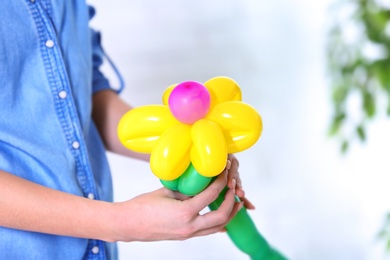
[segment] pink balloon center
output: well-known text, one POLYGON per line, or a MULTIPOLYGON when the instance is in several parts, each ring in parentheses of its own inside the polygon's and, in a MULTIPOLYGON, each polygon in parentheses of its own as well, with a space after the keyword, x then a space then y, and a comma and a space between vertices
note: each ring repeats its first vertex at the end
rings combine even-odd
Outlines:
POLYGON ((177 85, 172 91, 169 97, 168 104, 171 112, 175 117, 179 121, 186 124, 192 124, 198 120, 203 118, 207 115, 210 105, 210 95, 206 87, 200 83, 195 81, 187 81, 177 85))

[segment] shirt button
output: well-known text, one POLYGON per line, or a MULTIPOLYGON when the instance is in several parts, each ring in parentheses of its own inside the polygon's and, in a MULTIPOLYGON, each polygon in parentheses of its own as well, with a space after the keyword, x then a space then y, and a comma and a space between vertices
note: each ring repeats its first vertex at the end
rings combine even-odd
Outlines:
POLYGON ((74 149, 78 149, 80 147, 80 143, 76 141, 75 140, 72 144, 72 146, 74 149))
POLYGON ((93 200, 94 198, 94 194, 93 193, 89 193, 87 196, 88 198, 93 200))
POLYGON ((46 47, 50 48, 54 47, 54 41, 52 40, 47 40, 45 44, 46 47))
POLYGON ((98 246, 94 246, 91 251, 92 251, 93 254, 98 254, 99 252, 100 251, 98 246))
POLYGON ((35 3, 35 0, 30 0, 31 3, 35 3))
POLYGON ((61 91, 59 92, 59 96, 61 99, 65 99, 67 96, 67 92, 65 91, 61 91))

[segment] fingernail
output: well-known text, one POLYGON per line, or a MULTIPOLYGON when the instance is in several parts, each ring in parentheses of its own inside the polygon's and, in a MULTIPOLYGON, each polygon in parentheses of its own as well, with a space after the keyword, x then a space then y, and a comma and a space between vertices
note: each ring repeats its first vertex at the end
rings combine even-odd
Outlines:
POLYGON ((236 180, 234 179, 232 179, 232 189, 234 194, 236 195, 236 180))
POLYGON ((226 169, 230 170, 231 166, 231 161, 229 160, 227 160, 226 169))

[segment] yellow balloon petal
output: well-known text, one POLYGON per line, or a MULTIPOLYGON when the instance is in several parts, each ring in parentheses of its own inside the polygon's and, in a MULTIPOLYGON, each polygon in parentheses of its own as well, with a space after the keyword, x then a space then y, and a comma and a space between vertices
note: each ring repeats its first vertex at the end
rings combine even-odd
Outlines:
POLYGON ((189 153, 191 145, 191 125, 179 124, 171 127, 164 132, 158 140, 151 154, 150 165, 153 173, 162 180, 170 181, 176 179, 186 170, 190 163, 189 153))
POLYGON ((121 119, 118 125, 118 136, 122 144, 129 149, 143 153, 151 153, 153 148, 161 134, 168 128, 174 125, 180 124, 180 122, 176 120, 170 112, 168 106, 158 105, 149 105, 145 106, 141 106, 128 111, 121 119))
POLYGON ((238 101, 229 101, 223 103, 217 104, 207 116, 206 118, 210 120, 218 123, 221 127, 225 137, 228 153, 235 153, 247 149, 256 143, 262 132, 263 126, 261 117, 251 105, 238 101))
POLYGON ((174 84, 170 86, 166 89, 165 90, 163 94, 162 100, 164 105, 168 106, 168 103, 169 97, 172 91, 178 84, 174 84))
POLYGON ((217 104, 222 102, 231 101, 235 100, 240 101, 242 100, 242 95, 241 90, 239 86, 233 79, 227 77, 219 76, 221 77, 216 77, 211 79, 204 83, 204 84, 209 91, 211 98, 211 108, 217 104))
POLYGON ((226 165, 227 159, 227 150, 226 143, 223 132, 219 126, 215 123, 209 120, 201 119, 194 123, 191 130, 191 136, 193 144, 190 155, 192 164, 197 171, 202 175, 206 177, 212 177, 217 175, 221 173, 224 169, 226 165))

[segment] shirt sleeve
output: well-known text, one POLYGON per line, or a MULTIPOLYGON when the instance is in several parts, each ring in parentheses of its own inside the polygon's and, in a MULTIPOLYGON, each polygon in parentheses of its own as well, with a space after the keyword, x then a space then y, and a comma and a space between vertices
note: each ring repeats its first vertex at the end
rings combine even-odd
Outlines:
MULTIPOLYGON (((92 93, 94 94, 102 90, 108 90, 106 89, 112 90, 118 93, 122 91, 124 85, 123 80, 118 70, 110 59, 105 53, 102 47, 101 42, 101 36, 100 32, 96 31, 91 28, 92 57, 92 64, 93 68, 92 77, 92 93), (115 73, 118 79, 120 85, 118 89, 112 88, 109 81, 101 71, 100 68, 103 63, 104 57, 108 61, 115 73)), ((89 11, 90 19, 92 19, 95 14, 95 9, 91 6, 89 6, 89 11)))

